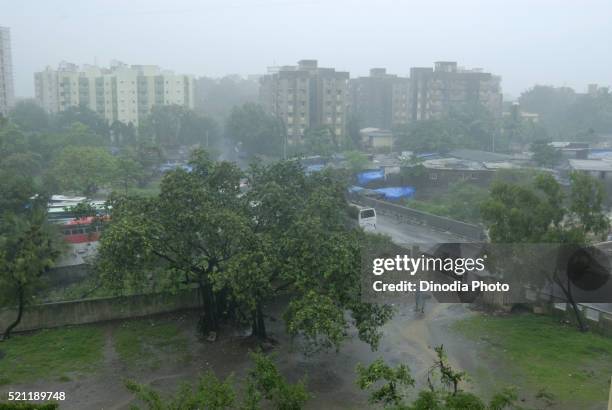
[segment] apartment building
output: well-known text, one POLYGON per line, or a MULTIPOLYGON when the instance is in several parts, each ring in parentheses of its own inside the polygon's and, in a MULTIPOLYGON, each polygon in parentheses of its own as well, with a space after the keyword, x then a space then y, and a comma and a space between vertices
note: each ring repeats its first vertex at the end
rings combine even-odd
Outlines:
POLYGON ((349 83, 350 95, 350 112, 355 115, 363 126, 386 129, 390 129, 395 126, 407 124, 409 116, 409 79, 386 73, 386 68, 371 68, 369 76, 351 79, 349 83))
POLYGON ((74 106, 85 106, 107 119, 110 124, 117 121, 138 126, 140 121, 149 114, 153 105, 178 105, 194 109, 194 81, 191 76, 178 74, 150 65, 128 65, 117 62, 112 63, 110 69, 87 65, 80 67, 74 64, 64 62, 59 65, 58 69, 47 68, 41 72, 35 73, 35 92, 38 103, 50 113, 60 112, 74 106))
POLYGON ((410 116, 411 120, 421 120, 440 117, 454 107, 458 107, 465 104, 480 103, 496 116, 501 116, 502 106, 501 77, 475 69, 470 70, 458 67, 456 62, 439 61, 435 63, 434 67, 412 67, 410 73, 410 93, 411 111, 410 116))
POLYGON ((13 105, 14 101, 14 94, 13 73, 11 47, 10 29, 6 27, 0 27, 0 116, 6 116, 13 105))
POLYGON ((260 101, 266 110, 282 120, 286 129, 288 140, 293 143, 301 141, 307 129, 324 126, 329 128, 339 141, 346 136, 346 114, 348 98, 348 87, 349 73, 338 71, 332 68, 319 68, 317 60, 300 60, 297 66, 286 66, 269 68, 268 73, 260 78, 260 101))

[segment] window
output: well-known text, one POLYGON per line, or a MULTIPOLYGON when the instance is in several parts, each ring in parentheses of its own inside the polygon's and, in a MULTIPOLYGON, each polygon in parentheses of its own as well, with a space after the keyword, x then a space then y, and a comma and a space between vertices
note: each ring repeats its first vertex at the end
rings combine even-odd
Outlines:
POLYGON ((430 173, 429 176, 430 180, 437 180, 438 178, 438 177, 437 173, 430 173))

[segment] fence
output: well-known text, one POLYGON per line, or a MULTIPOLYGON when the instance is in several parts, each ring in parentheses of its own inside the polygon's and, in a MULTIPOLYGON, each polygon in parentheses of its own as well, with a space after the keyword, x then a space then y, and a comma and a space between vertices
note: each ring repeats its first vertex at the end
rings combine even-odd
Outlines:
POLYGON ((375 208, 380 213, 386 215, 391 215, 407 221, 416 221, 438 230, 447 231, 465 238, 478 241, 485 239, 486 236, 482 227, 477 225, 467 223, 448 218, 435 215, 425 212, 388 202, 358 195, 354 195, 350 200, 361 205, 375 208))
MULTIPOLYGON (((197 287, 173 293, 161 293, 88 299, 41 304, 26 307, 21 322, 14 331, 23 331, 82 324, 144 316, 195 308, 199 306, 199 293, 197 287)), ((4 329, 17 318, 17 310, 14 308, 0 309, 0 330, 4 329)))

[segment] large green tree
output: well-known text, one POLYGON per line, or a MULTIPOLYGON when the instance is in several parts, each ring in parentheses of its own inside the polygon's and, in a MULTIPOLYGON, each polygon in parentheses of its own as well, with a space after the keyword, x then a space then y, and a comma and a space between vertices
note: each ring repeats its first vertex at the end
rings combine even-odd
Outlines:
POLYGON ((548 248, 540 246, 528 247, 523 244, 563 244, 562 252, 569 245, 583 246, 599 240, 609 227, 609 221, 604 211, 603 202, 603 188, 600 182, 583 173, 572 173, 570 177, 571 184, 569 195, 565 195, 559 183, 549 174, 540 174, 535 176, 530 184, 521 184, 499 181, 493 184, 489 198, 482 205, 481 214, 488 228, 492 243, 517 244, 508 248, 508 252, 516 252, 514 262, 510 266, 500 267, 506 270, 511 269, 513 274, 521 278, 521 283, 542 286, 546 283, 555 283, 563 292, 567 301, 572 307, 581 331, 586 331, 587 327, 579 308, 572 295, 572 286, 554 266, 554 272, 535 272, 539 269, 537 261, 548 248))
POLYGON ((17 317, 4 331, 3 339, 8 339, 12 331, 21 321, 25 306, 35 298, 37 292, 43 284, 43 276, 53 264, 61 249, 60 243, 57 237, 57 231, 47 223, 45 210, 33 209, 27 212, 15 213, 4 213, 0 218, 0 226, 1 230, 0 239, 0 306, 17 306, 17 317))
POLYGON ((280 157, 283 153, 284 128, 282 123, 275 117, 265 112, 262 106, 252 103, 246 103, 241 106, 234 107, 226 123, 225 131, 226 137, 240 146, 240 149, 250 155, 261 154, 280 157))
POLYGON ((55 160, 51 171, 59 183, 60 188, 65 190, 79 192, 88 195, 94 194, 102 186, 111 183, 115 174, 116 160, 106 149, 93 147, 73 147, 69 146, 64 149, 55 160))

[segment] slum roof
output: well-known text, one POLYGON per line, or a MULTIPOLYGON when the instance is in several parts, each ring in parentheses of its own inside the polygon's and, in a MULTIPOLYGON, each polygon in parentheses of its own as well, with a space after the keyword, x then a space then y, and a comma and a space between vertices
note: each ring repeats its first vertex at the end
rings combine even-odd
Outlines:
POLYGON ((514 157, 510 155, 491 152, 479 150, 465 149, 455 149, 448 152, 448 156, 471 161, 486 162, 505 161, 512 160, 514 157))
POLYGON ((575 170, 584 171, 597 171, 612 172, 612 161, 604 159, 569 159, 569 163, 571 168, 575 170))

